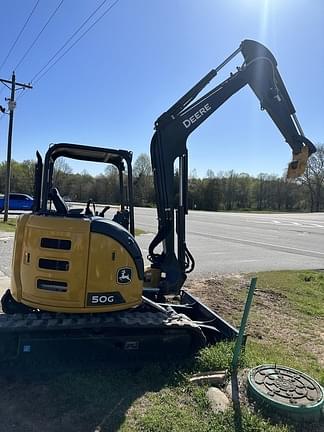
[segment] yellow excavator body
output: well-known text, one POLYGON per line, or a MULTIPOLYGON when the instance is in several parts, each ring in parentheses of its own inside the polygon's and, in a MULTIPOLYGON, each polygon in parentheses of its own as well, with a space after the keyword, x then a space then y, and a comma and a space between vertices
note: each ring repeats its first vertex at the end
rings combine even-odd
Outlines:
POLYGON ((125 229, 112 221, 104 220, 37 215, 21 215, 18 221, 14 248, 12 272, 12 294, 15 300, 33 308, 55 312, 88 313, 114 311, 131 308, 141 303, 143 285, 141 264, 139 255, 132 252, 137 250, 133 236, 125 229), (126 249, 125 244, 131 246, 126 249))

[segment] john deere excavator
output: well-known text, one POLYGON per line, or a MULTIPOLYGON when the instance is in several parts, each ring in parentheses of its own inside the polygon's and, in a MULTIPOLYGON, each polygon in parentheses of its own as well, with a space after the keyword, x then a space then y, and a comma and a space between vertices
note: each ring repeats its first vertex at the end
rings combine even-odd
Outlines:
POLYGON ((185 234, 185 222, 188 212, 187 201, 188 179, 188 154, 186 144, 188 136, 228 99, 243 87, 249 85, 293 151, 293 159, 288 168, 288 177, 296 177, 302 174, 309 156, 315 151, 315 147, 305 136, 297 119, 294 108, 277 68, 277 62, 269 50, 259 43, 251 40, 244 40, 238 49, 219 66, 212 70, 168 110, 155 121, 155 132, 151 142, 151 157, 154 179, 158 220, 158 231, 149 247, 150 266, 145 270, 142 255, 134 237, 134 214, 132 192, 132 152, 64 143, 52 145, 46 153, 44 163, 38 153, 35 174, 35 206, 32 213, 20 216, 17 224, 12 265, 12 284, 1 300, 4 314, 0 315, 1 348, 0 355, 7 358, 48 348, 51 344, 62 352, 71 347, 75 353, 82 348, 98 350, 98 341, 103 341, 104 351, 159 353, 172 351, 183 354, 219 340, 236 337, 237 330, 182 288, 187 274, 194 269, 194 260, 186 245, 185 234), (98 214, 89 201, 85 209, 68 209, 58 190, 53 185, 54 160, 62 156, 74 159, 114 164, 119 170, 121 201, 121 207, 112 220, 105 218, 105 209, 98 214), (244 63, 224 81, 198 99, 198 95, 226 64, 239 52, 243 55, 244 63), (174 163, 179 158, 179 203, 174 205, 174 163), (124 184, 123 173, 127 166, 128 197, 124 196, 124 184), (178 302, 170 303, 168 295, 178 295, 178 302))

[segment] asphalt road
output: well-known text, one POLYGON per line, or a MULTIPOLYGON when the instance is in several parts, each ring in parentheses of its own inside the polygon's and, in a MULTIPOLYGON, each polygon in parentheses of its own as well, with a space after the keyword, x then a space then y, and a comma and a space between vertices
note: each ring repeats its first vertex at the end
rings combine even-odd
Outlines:
MULTIPOLYGON (((277 214, 231 213, 194 211, 189 213, 187 228, 187 244, 196 261, 196 268, 193 275, 207 275, 212 273, 247 272, 282 269, 324 269, 324 213, 312 214, 308 213, 300 214, 277 214)), ((147 255, 148 246, 156 231, 156 209, 135 208, 135 215, 136 226, 147 232, 136 239, 143 250, 143 256, 147 255)), ((0 271, 10 276, 10 265, 13 241, 12 235, 1 232, 0 237, 0 271)), ((107 214, 113 214, 112 208, 107 214)))
MULTIPOLYGON (((187 244, 196 261, 195 274, 239 272, 249 272, 265 270, 296 269, 324 269, 324 213, 313 214, 309 213, 299 214, 269 214, 214 212, 193 211, 189 213, 187 225, 187 244)), ((136 225, 146 231, 154 233, 156 229, 156 216, 155 209, 136 208, 136 225)), ((139 241, 146 255, 150 239, 154 237, 151 233, 140 237, 139 241)))

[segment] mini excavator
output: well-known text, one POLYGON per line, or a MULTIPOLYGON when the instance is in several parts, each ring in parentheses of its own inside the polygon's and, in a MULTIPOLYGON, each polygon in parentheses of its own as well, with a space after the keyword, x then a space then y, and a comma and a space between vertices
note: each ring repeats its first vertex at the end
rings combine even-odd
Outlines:
POLYGON ((64 143, 50 146, 43 161, 38 152, 35 173, 35 204, 32 213, 21 215, 17 222, 12 265, 12 284, 2 298, 2 309, 4 313, 0 315, 0 329, 1 337, 0 358, 10 358, 22 354, 47 349, 51 343, 61 351, 72 349, 77 354, 82 347, 88 350, 98 350, 98 340, 103 341, 104 353, 118 352, 154 354, 173 352, 183 355, 206 345, 237 337, 237 329, 182 288, 188 274, 195 268, 194 258, 187 247, 185 236, 186 228, 188 177, 188 153, 186 143, 188 136, 228 99, 246 85, 249 85, 291 148, 293 157, 288 169, 288 177, 298 177, 303 173, 309 156, 317 150, 305 136, 298 121, 294 108, 278 70, 276 60, 268 49, 256 41, 244 40, 238 49, 219 66, 211 71, 169 109, 157 119, 150 149, 154 180, 158 220, 158 230, 149 247, 150 266, 145 270, 141 251, 134 237, 134 211, 132 193, 132 153, 128 151, 64 143), (120 209, 111 220, 105 217, 105 209, 98 213, 89 201, 85 209, 68 209, 57 188, 53 187, 54 162, 60 157, 112 164, 118 169, 120 184, 120 209), (243 54, 244 63, 223 82, 197 99, 198 95, 226 64, 239 53, 243 54), (174 162, 179 160, 179 203, 174 204, 174 162), (170 302, 170 296, 178 298, 176 302, 170 302), (124 194, 125 182, 129 193, 124 194))

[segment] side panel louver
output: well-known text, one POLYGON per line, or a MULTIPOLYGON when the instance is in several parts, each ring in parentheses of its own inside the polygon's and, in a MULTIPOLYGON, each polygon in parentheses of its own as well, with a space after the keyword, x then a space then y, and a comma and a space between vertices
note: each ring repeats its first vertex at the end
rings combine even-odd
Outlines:
POLYGON ((44 269, 60 271, 68 271, 69 269, 69 262, 67 261, 58 260, 41 258, 39 260, 39 268, 44 269))
POLYGON ((69 240, 59 239, 53 238, 49 238, 43 237, 45 238, 41 238, 41 247, 44 248, 54 249, 67 250, 71 250, 71 241, 69 240))
POLYGON ((37 282, 37 288, 40 289, 51 291, 60 292, 66 292, 67 290, 67 284, 66 282, 58 281, 46 280, 42 279, 38 279, 37 282))

